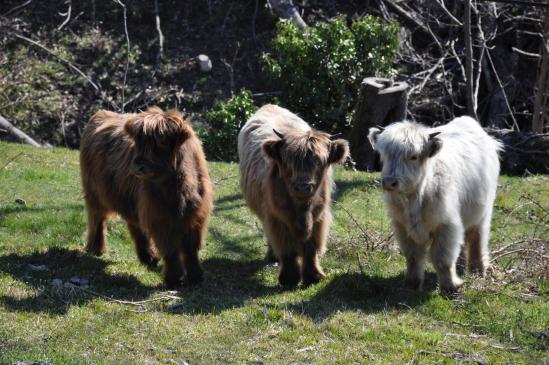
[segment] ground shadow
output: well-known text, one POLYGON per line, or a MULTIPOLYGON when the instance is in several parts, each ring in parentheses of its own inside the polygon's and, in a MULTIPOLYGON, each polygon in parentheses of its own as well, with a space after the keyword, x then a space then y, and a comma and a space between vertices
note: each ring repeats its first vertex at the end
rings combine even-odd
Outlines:
POLYGON ((234 194, 221 197, 215 200, 214 205, 214 212, 218 213, 219 212, 230 210, 241 207, 245 205, 242 194, 234 194))
POLYGON ((0 294, 0 304, 13 311, 44 312, 55 314, 65 314, 72 305, 84 305, 96 297, 76 288, 55 287, 50 284, 53 279, 60 279, 67 283, 73 275, 89 280, 92 289, 106 296, 124 300, 138 300, 147 298, 152 292, 160 290, 159 286, 147 286, 140 282, 135 276, 121 273, 109 273, 107 269, 113 263, 107 259, 90 256, 80 251, 61 248, 52 248, 45 252, 37 252, 29 254, 12 254, 0 256, 0 272, 9 275, 15 280, 22 282, 35 289, 36 295, 21 298, 18 294, 0 294), (31 265, 46 265, 47 270, 41 271, 32 270, 31 265))
POLYGON ((184 299, 169 311, 173 313, 210 314, 216 314, 229 309, 241 307, 245 305, 247 301, 272 294, 283 290, 277 285, 269 286, 265 284, 261 272, 267 263, 262 259, 248 260, 249 261, 215 257, 203 261, 203 267, 205 271, 205 281, 199 286, 182 289, 181 294, 184 299))
POLYGON ((404 310, 412 308, 422 304, 436 294, 436 276, 432 273, 426 273, 425 287, 423 291, 416 291, 405 288, 404 281, 404 274, 392 277, 370 276, 359 273, 343 273, 332 278, 328 284, 319 291, 310 300, 292 304, 288 309, 308 316, 314 320, 320 321, 328 318, 336 312, 346 310, 360 310, 366 313, 380 312, 397 308, 404 310))

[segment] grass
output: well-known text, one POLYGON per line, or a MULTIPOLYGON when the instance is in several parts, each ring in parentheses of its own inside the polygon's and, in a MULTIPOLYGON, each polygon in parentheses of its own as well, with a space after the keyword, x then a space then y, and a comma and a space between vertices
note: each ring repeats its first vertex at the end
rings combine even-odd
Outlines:
POLYGON ((207 279, 201 287, 168 293, 162 288, 160 270, 149 271, 138 263, 125 224, 117 219, 109 222, 107 255, 98 259, 82 253, 85 218, 78 169, 78 152, 64 149, 38 149, 0 142, 0 364, 21 361, 45 361, 55 364, 109 364, 254 363, 258 364, 319 363, 509 363, 540 364, 549 362, 549 288, 547 274, 549 183, 548 176, 502 177, 496 204, 491 245, 501 255, 487 279, 466 277, 464 292, 452 299, 439 295, 432 267, 428 271, 426 289, 419 293, 403 289, 404 261, 390 236, 390 227, 379 189, 379 175, 337 170, 334 217, 327 253, 322 262, 328 276, 321 284, 285 292, 277 286, 278 268, 264 264, 265 249, 260 226, 244 204, 239 191, 237 164, 211 163, 210 168, 215 184, 216 202, 205 249, 200 253, 207 279), (49 281, 57 278, 67 282, 74 275, 90 280, 90 287, 85 290, 72 286, 53 287, 49 281), (33 271, 29 265, 47 265, 47 271, 33 271))

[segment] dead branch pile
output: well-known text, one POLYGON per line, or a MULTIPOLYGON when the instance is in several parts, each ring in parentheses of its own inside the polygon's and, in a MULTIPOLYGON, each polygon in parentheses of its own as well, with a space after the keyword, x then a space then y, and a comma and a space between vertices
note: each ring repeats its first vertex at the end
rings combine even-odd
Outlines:
MULTIPOLYGON (((467 73, 467 48, 466 6, 469 1, 420 0, 416 1, 392 0, 379 0, 379 14, 386 19, 396 19, 404 26, 403 45, 400 62, 406 68, 400 73, 411 86, 409 116, 427 124, 443 123, 456 116, 467 114, 467 98, 471 97, 473 109, 484 126, 522 130, 531 130, 534 106, 539 86, 547 96, 547 85, 541 85, 537 82, 542 71, 542 61, 547 42, 547 35, 544 29, 544 12, 547 8, 498 3, 489 1, 472 1, 470 19, 472 78, 471 95, 467 95, 466 87, 467 73)), ((547 113, 543 114, 545 130, 549 124, 547 113)), ((540 110, 547 110, 547 98, 543 97, 544 106, 540 110)))

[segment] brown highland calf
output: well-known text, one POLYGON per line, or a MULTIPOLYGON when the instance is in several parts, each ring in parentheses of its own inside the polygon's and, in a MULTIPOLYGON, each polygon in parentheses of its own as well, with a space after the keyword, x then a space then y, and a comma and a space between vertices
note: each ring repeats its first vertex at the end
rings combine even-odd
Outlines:
POLYGON ((273 105, 266 105, 257 111, 247 122, 239 133, 238 148, 240 163, 241 188, 248 206, 262 221, 266 240, 269 247, 268 256, 273 256, 282 264, 278 282, 284 286, 296 286, 302 277, 304 285, 315 283, 326 277, 319 263, 319 256, 324 252, 331 216, 330 208, 332 185, 332 173, 330 165, 342 161, 348 155, 348 143, 343 140, 332 141, 329 134, 313 130, 306 122, 286 109, 273 105))
POLYGON ((88 226, 86 252, 99 256, 105 252, 105 221, 110 214, 117 213, 125 219, 140 261, 148 266, 156 266, 160 256, 164 259, 164 282, 168 288, 177 288, 183 275, 187 284, 194 284, 203 280, 203 272, 198 259, 198 252, 202 244, 212 206, 213 197, 211 183, 202 147, 191 126, 177 111, 164 111, 154 106, 145 112, 134 114, 119 114, 108 111, 100 111, 93 115, 83 132, 80 151, 81 174, 88 218, 88 226))

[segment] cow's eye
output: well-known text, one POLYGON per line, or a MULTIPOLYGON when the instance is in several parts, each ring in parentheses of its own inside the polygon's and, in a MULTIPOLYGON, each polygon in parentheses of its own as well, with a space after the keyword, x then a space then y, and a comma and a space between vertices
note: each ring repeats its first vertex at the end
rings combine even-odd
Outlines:
POLYGON ((417 160, 418 159, 418 155, 411 155, 409 159, 413 161, 417 160))

